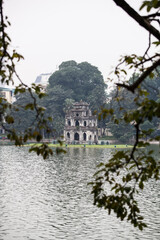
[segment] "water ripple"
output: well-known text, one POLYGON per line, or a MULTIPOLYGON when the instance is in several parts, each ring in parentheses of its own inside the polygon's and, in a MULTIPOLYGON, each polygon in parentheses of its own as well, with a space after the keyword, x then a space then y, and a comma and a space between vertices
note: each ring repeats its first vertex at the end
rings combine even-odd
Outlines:
POLYGON ((29 154, 27 148, 19 148, 3 146, 0 150, 0 239, 5 240, 37 240, 41 239, 50 240, 74 240, 80 240, 84 239, 89 240, 120 239, 160 239, 160 225, 159 221, 160 217, 160 187, 159 182, 155 183, 150 181, 145 190, 139 197, 142 210, 149 227, 145 231, 140 232, 125 222, 120 222, 114 215, 108 216, 106 212, 102 209, 97 209, 93 204, 93 200, 90 194, 90 187, 86 185, 90 180, 95 170, 98 163, 107 159, 111 154, 110 149, 69 149, 66 155, 55 156, 45 161, 39 157, 29 154))

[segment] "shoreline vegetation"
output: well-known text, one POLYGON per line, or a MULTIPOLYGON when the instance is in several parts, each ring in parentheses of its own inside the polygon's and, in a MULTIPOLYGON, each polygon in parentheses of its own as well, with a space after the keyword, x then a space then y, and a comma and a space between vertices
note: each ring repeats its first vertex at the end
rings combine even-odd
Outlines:
MULTIPOLYGON (((65 148, 63 147, 68 148, 131 148, 134 146, 130 145, 125 144, 127 145, 122 144, 124 145, 120 144, 122 145, 119 144, 115 145, 117 144, 113 145, 100 145, 96 144, 98 145, 94 144, 90 145, 91 144, 65 144, 61 146, 58 144, 49 144, 50 147, 61 147, 65 148)), ((29 146, 31 146, 30 144, 29 146)))
MULTIPOLYGON (((94 144, 69 144, 63 143, 62 147, 59 143, 55 143, 43 142, 46 143, 50 146, 48 147, 54 147, 71 148, 131 148, 134 146, 127 144, 96 144, 98 145, 94 144)), ((10 146, 15 145, 10 141, 4 140, 6 141, 0 141, 0 146, 10 146)), ((39 146, 43 143, 39 143, 29 142, 31 143, 27 143, 22 146, 23 148, 23 146, 27 147, 38 146, 39 146)))
MULTIPOLYGON (((60 144, 54 144, 50 143, 49 146, 51 147, 55 147, 70 148, 131 148, 134 146, 125 144, 121 145, 123 144, 107 145, 97 145, 99 144, 95 145, 97 144, 92 145, 88 144, 63 144, 61 147, 60 144)), ((24 145, 25 146, 40 146, 41 144, 42 143, 36 144, 38 143, 33 144, 35 143, 32 143, 24 145)))
MULTIPOLYGON (((55 143, 44 141, 45 142, 41 143, 30 142, 23 145, 22 146, 26 147, 39 146, 45 143, 49 145, 49 147, 53 147, 58 148, 56 147, 67 148, 109 148, 107 149, 116 148, 114 149, 119 148, 124 149, 128 148, 132 148, 134 146, 130 144, 118 143, 117 141, 109 143, 109 144, 104 143, 102 144, 69 144, 63 143, 63 145, 58 144, 60 143, 55 143)), ((6 140, 0 140, 0 146, 11 146, 15 145, 10 141, 6 140)), ((152 145, 155 145, 160 144, 159 142, 148 142, 152 145)))

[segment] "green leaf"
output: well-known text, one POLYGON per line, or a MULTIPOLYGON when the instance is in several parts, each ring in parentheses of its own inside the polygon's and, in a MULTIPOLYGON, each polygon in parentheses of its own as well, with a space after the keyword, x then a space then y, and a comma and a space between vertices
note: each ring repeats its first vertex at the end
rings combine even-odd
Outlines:
POLYGON ((156 41, 152 43, 155 44, 157 46, 159 46, 160 45, 160 41, 156 41))
POLYGON ((7 115, 5 118, 6 122, 9 124, 13 124, 14 122, 14 118, 11 116, 7 115))
POLYGON ((144 188, 144 185, 142 181, 140 181, 139 184, 139 188, 142 189, 144 188))

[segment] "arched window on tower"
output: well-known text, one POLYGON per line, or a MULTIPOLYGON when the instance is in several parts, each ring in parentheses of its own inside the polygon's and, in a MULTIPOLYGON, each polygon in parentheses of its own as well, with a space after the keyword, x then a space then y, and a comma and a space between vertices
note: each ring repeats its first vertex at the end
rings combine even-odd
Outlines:
POLYGON ((67 138, 70 138, 70 134, 71 133, 67 132, 67 138))
POLYGON ((84 126, 86 126, 86 121, 84 121, 84 126))
POLYGON ((86 133, 83 133, 83 140, 86 141, 86 133))
POLYGON ((76 119, 75 126, 79 126, 79 121, 77 120, 76 119))
POLYGON ((74 136, 74 140, 80 141, 79 140, 79 134, 77 133, 76 132, 74 136))
POLYGON ((69 119, 68 122, 68 126, 71 126, 71 123, 69 119))

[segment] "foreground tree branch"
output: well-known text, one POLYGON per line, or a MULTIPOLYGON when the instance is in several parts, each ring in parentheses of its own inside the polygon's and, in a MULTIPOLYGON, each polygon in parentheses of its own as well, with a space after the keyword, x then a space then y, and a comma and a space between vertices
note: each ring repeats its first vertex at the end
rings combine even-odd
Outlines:
POLYGON ((125 2, 127 1, 121 0, 113 0, 117 6, 118 5, 120 7, 140 25, 144 28, 156 38, 160 41, 160 32, 155 28, 144 18, 137 13, 130 5, 125 2))
MULTIPOLYGON (((116 85, 121 88, 117 88, 119 96, 113 99, 114 109, 103 109, 101 114, 105 117, 111 115, 111 128, 113 125, 117 131, 120 124, 123 130, 124 125, 127 133, 127 142, 129 137, 132 137, 133 145, 132 150, 124 151, 116 151, 106 163, 103 162, 99 164, 99 170, 93 175, 94 180, 90 183, 92 186, 92 193, 94 196, 94 204, 101 208, 108 210, 108 215, 113 211, 121 221, 125 219, 141 230, 147 226, 143 220, 143 216, 140 215, 140 209, 136 200, 136 194, 144 188, 146 182, 153 178, 155 181, 160 179, 160 161, 153 154, 153 150, 145 148, 150 145, 146 140, 146 136, 150 136, 150 141, 154 140, 159 142, 160 138, 159 133, 151 127, 144 128, 144 124, 148 121, 150 123, 155 120, 157 121, 157 125, 159 125, 160 111, 159 92, 157 92, 157 97, 149 96, 150 92, 144 86, 144 84, 140 87, 144 80, 156 79, 159 74, 160 68, 160 57, 158 53, 154 54, 151 58, 149 55, 149 51, 152 46, 157 47, 160 43, 160 34, 158 30, 150 24, 150 20, 160 22, 158 21, 159 13, 153 14, 143 17, 141 16, 123 0, 112 0, 141 26, 149 32, 149 43, 146 51, 142 56, 138 56, 135 54, 127 55, 120 58, 119 63, 116 67, 114 72, 120 82, 122 80, 121 76, 123 77, 127 75, 127 69, 133 69, 134 73, 127 83, 117 83, 116 85), (158 41, 153 43, 151 41, 151 35, 158 39, 158 41), (130 127, 130 136, 127 130, 130 125, 134 125, 134 132, 130 127), (147 67, 149 62, 151 67, 147 67), (120 101, 122 101, 122 106, 121 108, 120 101), (116 107, 115 101, 117 101, 117 105, 116 107), (127 101, 127 105, 123 104, 127 101), (117 124, 117 129, 116 129, 115 124, 117 124), (156 69, 157 74, 154 73, 156 69), (130 92, 135 93, 135 94, 128 93, 130 92)), ((150 0, 141 2, 140 10, 145 7, 146 7, 148 13, 152 9, 157 9, 160 5, 159 0, 150 0)), ((117 140, 121 141, 121 137, 117 140)))
MULTIPOLYGON (((23 106, 16 106, 7 102, 7 99, 0 96, 0 128, 4 129, 7 134, 8 132, 7 138, 13 141, 16 146, 20 146, 24 144, 29 140, 33 140, 36 142, 41 142, 41 146, 31 147, 29 152, 34 151, 39 155, 42 155, 44 159, 48 157, 53 154, 53 149, 49 148, 47 144, 43 143, 43 131, 46 131, 47 134, 51 134, 53 131, 50 126, 50 122, 52 122, 52 117, 45 117, 45 108, 38 105, 38 99, 40 99, 46 95, 43 91, 42 85, 38 85, 32 84, 30 87, 23 83, 23 82, 18 75, 16 71, 16 62, 21 60, 24 57, 18 53, 13 49, 12 51, 11 44, 11 40, 6 30, 10 23, 7 17, 4 16, 3 11, 3 5, 4 1, 0 0, 0 21, 1 19, 0 28, 0 82, 9 85, 10 83, 14 84, 13 76, 16 76, 20 83, 15 89, 14 94, 18 96, 28 93, 30 97, 29 101, 23 106), (35 112, 35 118, 34 118, 31 126, 25 127, 23 131, 20 131, 20 129, 15 129, 14 123, 18 121, 14 116, 14 112, 20 111, 21 107, 25 111, 31 111, 35 112)), ((64 152, 64 150, 60 148, 59 152, 64 152)))
POLYGON ((159 66, 160 66, 160 58, 158 61, 154 62, 152 66, 149 67, 146 71, 142 73, 140 77, 131 85, 121 84, 123 83, 117 83, 116 85, 120 87, 124 87, 125 88, 133 93, 134 93, 135 89, 137 89, 138 86, 144 81, 147 76, 149 76, 149 74, 159 66))

